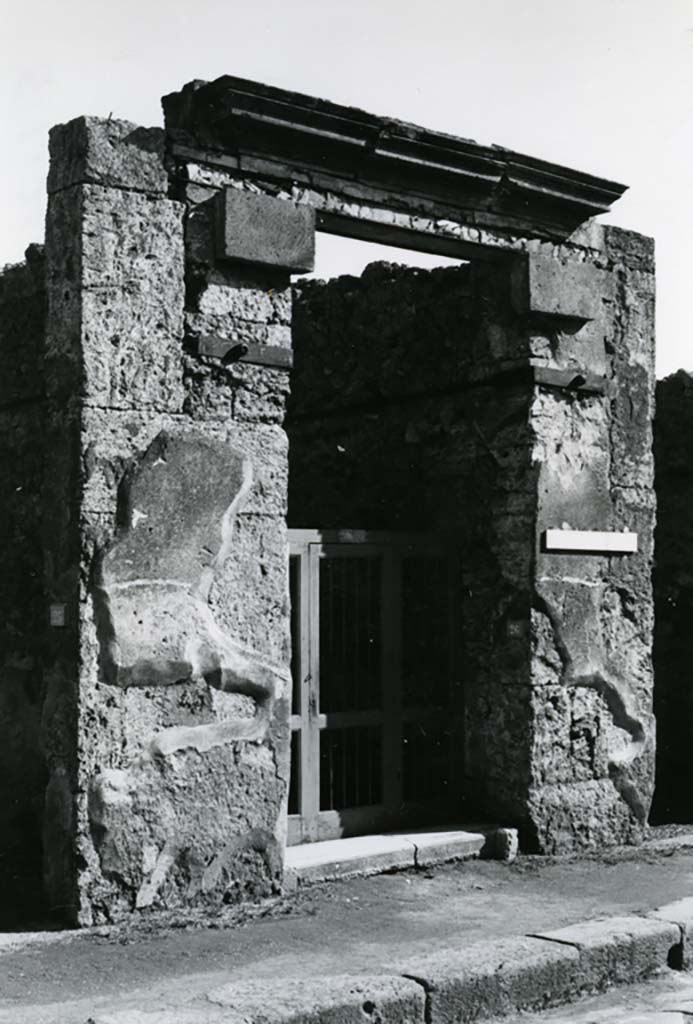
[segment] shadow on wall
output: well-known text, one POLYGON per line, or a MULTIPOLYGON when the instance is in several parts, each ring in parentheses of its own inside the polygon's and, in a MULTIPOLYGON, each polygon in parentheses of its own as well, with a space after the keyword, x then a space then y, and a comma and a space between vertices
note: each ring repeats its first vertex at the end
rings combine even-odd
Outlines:
POLYGON ((657 383, 654 432, 655 482, 658 507, 655 540, 655 567, 653 576, 655 607, 654 658, 654 707, 657 723, 656 787, 651 817, 652 824, 693 822, 693 612, 693 465, 688 441, 693 434, 693 375, 680 370, 657 383))

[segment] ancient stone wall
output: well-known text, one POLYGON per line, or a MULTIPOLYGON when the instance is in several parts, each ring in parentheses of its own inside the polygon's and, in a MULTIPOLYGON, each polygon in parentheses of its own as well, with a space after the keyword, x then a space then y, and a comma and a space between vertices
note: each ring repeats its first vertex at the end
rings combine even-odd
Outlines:
POLYGON ((117 918, 136 909, 229 901, 273 892, 281 877, 287 762, 286 697, 288 650, 285 530, 285 440, 276 423, 282 417, 285 383, 254 369, 236 371, 197 357, 194 340, 199 327, 222 332, 239 321, 258 336, 287 314, 283 292, 241 270, 228 272, 205 260, 194 209, 187 223, 185 205, 171 198, 163 158, 163 133, 120 122, 80 119, 52 131, 46 244, 49 308, 46 366, 49 381, 51 470, 47 479, 46 518, 54 523, 47 550, 47 585, 51 601, 65 607, 65 628, 50 630, 46 708, 46 752, 51 772, 45 800, 46 878, 51 904, 81 923, 117 918))
POLYGON ((470 266, 428 272, 382 263, 369 265, 360 278, 346 276, 327 282, 306 281, 295 288, 293 311, 294 367, 287 419, 290 446, 289 525, 296 527, 441 530, 441 487, 435 483, 436 459, 451 431, 455 412, 450 396, 466 385, 483 337, 470 266))
POLYGON ((690 822, 693 818, 693 771, 690 754, 693 731, 693 686, 691 680, 693 661, 693 470, 690 457, 690 439, 693 428, 693 375, 682 370, 657 383, 654 427, 655 477, 657 500, 657 524, 655 535, 654 597, 655 601, 654 665, 655 673, 654 704, 657 721, 657 765, 653 817, 654 822, 690 822))
POLYGON ((32 913, 41 898, 41 823, 45 774, 40 741, 42 682, 41 662, 43 625, 47 611, 44 599, 40 509, 43 467, 44 393, 43 356, 45 320, 44 258, 40 246, 30 246, 24 264, 8 267, 0 274, 0 355, 3 369, 0 384, 0 474, 3 484, 0 494, 0 543, 2 550, 2 570, 0 582, 0 736, 0 883, 2 915, 21 902, 24 913, 32 913))
MULTIPOLYGON (((652 240, 611 227, 603 229, 603 241, 593 263, 590 320, 576 328, 569 320, 554 322, 552 330, 539 329, 532 342, 534 355, 552 367, 573 367, 584 377, 603 383, 591 393, 548 387, 538 389, 532 409, 538 484, 538 519, 541 526, 638 532, 638 552, 628 555, 538 553, 532 622, 534 751, 529 810, 539 847, 550 852, 638 839, 646 823, 652 794, 655 738, 652 711, 652 609, 651 574, 654 515, 652 437, 654 386, 654 266, 652 240)), ((560 290, 569 287, 569 275, 560 290)))
POLYGON ((454 271, 389 273, 372 267, 362 279, 301 285, 295 312, 296 371, 289 426, 291 445, 290 514, 294 525, 413 527, 443 530, 461 556, 468 796, 481 812, 501 814, 524 827, 525 843, 542 850, 557 851, 638 839, 646 820, 651 796, 654 744, 650 647, 652 613, 649 574, 653 517, 651 431, 653 372, 653 257, 647 241, 617 229, 582 233, 592 252, 540 251, 508 272, 502 264, 480 264, 454 271), (637 555, 544 553, 540 537, 547 528, 638 531, 637 555))
POLYGON ((653 257, 649 239, 581 220, 623 189, 530 160, 518 180, 511 156, 424 133, 247 83, 230 103, 224 81, 210 91, 193 86, 166 102, 168 132, 84 117, 52 131, 45 269, 44 392, 38 391, 43 300, 39 254, 2 279, 3 345, 10 354, 2 419, 14 478, 5 495, 12 574, 5 585, 8 610, 21 573, 23 597, 8 612, 0 716, 13 773, 30 747, 19 826, 34 821, 44 782, 43 837, 46 890, 52 907, 76 923, 113 920, 139 909, 217 904, 275 891, 281 884, 289 761, 289 619, 286 538, 288 447, 284 425, 291 359, 291 273, 310 266, 314 226, 474 258, 472 267, 428 274, 372 269, 358 282, 299 286, 296 389, 289 425, 296 455, 291 512, 293 525, 435 528, 460 555, 461 629, 464 638, 467 796, 486 816, 521 825, 526 846, 559 852, 639 839, 650 802, 654 744, 651 660, 653 257), (541 541, 547 528, 638 532, 636 555, 547 553, 541 541), (449 172, 424 158, 432 142, 452 160, 449 172), (330 348, 309 318, 329 323, 330 348))
POLYGON ((528 741, 518 734, 529 727, 529 719, 506 716, 506 699, 495 690, 499 680, 527 683, 530 668, 527 625, 531 592, 535 503, 529 424, 531 389, 528 376, 517 373, 517 362, 526 359, 526 339, 512 307, 510 277, 505 267, 480 263, 429 271, 373 263, 361 276, 298 284, 295 294, 293 324, 295 363, 287 422, 290 443, 289 524, 295 527, 397 529, 427 532, 442 539, 455 568, 458 624, 455 635, 462 640, 461 671, 453 692, 460 717, 455 747, 466 746, 465 781, 456 796, 459 814, 517 813, 529 781, 528 741))

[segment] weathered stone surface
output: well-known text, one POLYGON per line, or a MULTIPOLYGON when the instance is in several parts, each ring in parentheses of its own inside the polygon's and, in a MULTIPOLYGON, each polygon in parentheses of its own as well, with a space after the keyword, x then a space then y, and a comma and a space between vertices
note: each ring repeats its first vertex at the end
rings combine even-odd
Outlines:
POLYGON ((121 485, 116 537, 100 562, 96 594, 102 670, 108 683, 120 686, 168 686, 193 680, 226 692, 241 693, 257 703, 255 718, 185 727, 177 726, 156 735, 151 744, 154 752, 167 754, 189 745, 201 750, 236 739, 264 739, 275 697, 283 697, 283 679, 277 671, 242 653, 216 622, 208 602, 213 581, 231 553, 234 521, 252 484, 252 465, 222 442, 187 433, 179 435, 159 434, 121 485))
POLYGON ((576 947, 579 952, 580 991, 597 991, 611 985, 632 983, 666 969, 682 940, 678 926, 668 921, 632 916, 583 922, 554 931, 542 933, 537 937, 576 947))
POLYGON ((153 415, 150 410, 122 410, 88 407, 83 409, 81 417, 83 504, 88 511, 114 515, 119 483, 126 465, 150 445, 158 433, 164 430, 172 431, 201 430, 203 423, 206 436, 226 442, 229 446, 242 452, 253 463, 253 483, 244 505, 245 514, 285 515, 288 468, 286 435, 278 424, 243 423, 205 418, 201 411, 198 417, 172 416, 165 413, 153 415))
POLYGON ((427 993, 430 1019, 438 1024, 462 1024, 515 1011, 541 1008, 568 1001, 579 990, 578 951, 567 945, 555 945, 537 938, 519 937, 500 941, 477 943, 466 949, 425 955, 397 965, 400 972, 424 985, 427 993))
POLYGON ((423 1024, 425 997, 422 987, 409 979, 394 976, 334 975, 310 979, 266 977, 222 985, 210 991, 203 1006, 197 1002, 181 1006, 172 1011, 131 1011, 102 1014, 94 1019, 94 1024, 218 1024, 317 1024, 361 1024, 370 1019, 386 1024, 423 1024))
POLYGON ((153 905, 172 906, 267 895, 281 883, 283 828, 276 818, 285 795, 288 733, 285 671, 254 653, 263 639, 251 633, 247 647, 215 617, 224 600, 213 596, 215 581, 233 551, 233 526, 251 484, 251 464, 221 439, 188 431, 159 434, 121 482, 117 533, 99 563, 94 593, 95 635, 100 647, 101 682, 85 703, 97 714, 109 689, 108 735, 121 756, 106 767, 96 759, 88 790, 88 821, 96 855, 87 889, 92 914, 111 917, 153 905))
MULTIPOLYGON (((537 569, 532 612, 532 681, 543 690, 533 697, 534 767, 529 808, 537 845, 551 851, 640 839, 648 816, 653 784, 654 733, 651 655, 652 604, 650 579, 653 522, 651 438, 652 340, 646 312, 628 302, 629 273, 623 267, 600 271, 595 280, 596 295, 609 299, 598 314, 587 353, 591 373, 605 357, 608 382, 605 397, 579 397, 556 388, 539 388, 532 406, 532 425, 535 435, 533 457, 538 470, 538 531, 549 528, 632 530, 638 533, 638 553, 622 556, 547 553, 537 548, 537 569), (604 339, 601 352, 595 342, 598 334, 604 339)), ((556 333, 543 353, 552 366, 575 365, 575 338, 580 335, 556 333)), ((652 281, 641 274, 637 286, 646 311, 652 292, 652 281)))
POLYGON ((650 916, 662 921, 676 924, 679 928, 681 933, 681 957, 676 966, 683 970, 690 971, 693 966, 693 897, 685 897, 660 907, 653 911, 650 916))
POLYGON ((580 262, 558 258, 553 254, 530 253, 525 261, 518 260, 513 278, 513 301, 518 312, 590 320, 600 316, 603 301, 611 299, 611 275, 589 262, 580 262))
POLYGON ((146 405, 178 412, 183 401, 181 361, 184 287, 182 206, 171 201, 91 184, 63 190, 52 197, 47 216, 47 247, 50 254, 47 282, 52 325, 46 351, 47 388, 51 395, 82 395, 87 402, 111 408, 138 408, 146 405))
POLYGON ((142 128, 127 121, 89 117, 80 117, 64 124, 55 126, 50 133, 51 165, 48 178, 48 193, 88 182, 164 195, 169 184, 163 161, 165 134, 161 128, 142 128))
POLYGON ((184 210, 182 204, 170 200, 88 183, 79 190, 83 198, 81 243, 82 249, 81 283, 83 287, 117 287, 126 289, 136 296, 149 292, 154 274, 167 291, 175 309, 181 309, 183 272, 182 255, 182 218, 184 210))
POLYGON ((373 1017, 384 1022, 422 1022, 424 1018, 424 992, 420 986, 405 978, 382 976, 348 976, 344 975, 310 979, 261 979, 222 986, 209 992, 207 996, 210 1002, 226 1007, 229 1021, 239 1022, 261 1016, 269 1022, 301 1022, 318 1019, 326 1024, 349 1024, 373 1017))
MULTIPOLYGON (((186 406, 182 378, 193 347, 184 348, 184 306, 188 284, 189 312, 204 321, 193 280, 184 281, 183 206, 155 193, 146 180, 125 180, 129 157, 103 134, 90 152, 95 176, 84 185, 63 185, 50 199, 48 279, 51 325, 47 342, 51 381, 50 443, 56 460, 46 474, 56 535, 47 537, 49 594, 64 606, 67 626, 53 638, 47 663, 43 729, 52 795, 43 830, 50 861, 48 882, 52 900, 73 921, 113 920, 136 909, 233 900, 268 894, 280 886, 285 823, 281 817, 288 781, 288 603, 283 515, 286 504, 287 447, 277 414, 252 413, 254 380, 248 396, 248 422, 215 414, 212 401, 186 406), (100 143, 113 149, 111 165, 100 143), (230 568, 237 555, 244 571, 230 568)), ((285 344, 290 303, 272 290, 289 279, 263 270, 261 282, 236 269, 259 342, 285 344)), ((231 303, 213 327, 233 329, 239 309, 231 303)), ((263 381, 268 403, 277 402, 271 381, 263 381)), ((57 144, 56 165, 73 157, 57 144)))
MULTIPOLYGON (((199 282, 191 309, 205 317, 224 318, 231 328, 237 320, 256 322, 260 324, 291 324, 291 296, 288 273, 278 269, 226 266, 217 266, 206 273, 204 280, 199 282)), ((205 329, 205 333, 212 333, 205 329)))
POLYGON ((280 267, 296 272, 313 271, 315 252, 315 212, 312 208, 265 196, 228 188, 221 192, 217 206, 217 253, 219 257, 243 262, 280 267))
POLYGON ((146 265, 150 276, 139 279, 142 289, 139 300, 124 302, 122 292, 115 288, 99 288, 82 292, 82 306, 84 396, 87 401, 111 409, 140 409, 147 406, 178 411, 183 401, 182 376, 182 305, 180 264, 173 258, 169 267, 146 265))
MULTIPOLYGON (((289 347, 293 300, 287 269, 218 260, 214 210, 225 188, 237 193, 232 202, 351 218, 365 237, 417 241, 460 256, 476 245, 487 262, 427 274, 380 266, 330 285, 302 284, 296 293, 297 391, 288 413, 294 457, 290 519, 296 526, 412 528, 435 532, 451 552, 466 690, 450 718, 460 736, 463 703, 468 739, 464 767, 468 788, 488 814, 502 813, 541 849, 570 849, 638 837, 649 801, 652 763, 649 579, 653 512, 649 425, 652 406, 652 251, 637 235, 592 226, 560 247, 508 235, 500 211, 482 226, 462 222, 422 195, 403 198, 352 177, 333 191, 319 169, 309 180, 263 180, 260 164, 240 172, 234 155, 223 168, 189 164, 169 151, 170 185, 163 169, 160 135, 117 122, 79 119, 53 133, 45 276, 49 312, 45 351, 46 390, 42 530, 45 597, 66 625, 45 630, 41 737, 48 776, 45 833, 51 899, 76 922, 112 919, 135 908, 232 899, 244 892, 267 892, 279 884, 288 765, 288 607, 285 520, 288 455, 282 427, 290 382, 284 371, 198 355, 198 338, 213 335, 246 344, 289 347), (637 529, 641 544, 634 558, 546 557, 536 543, 547 518, 587 528, 637 529), (604 397, 576 395, 550 384, 533 393, 531 360, 542 369, 582 371, 607 377, 604 397), (158 438, 173 439, 180 479, 171 489, 143 483, 162 469, 154 454, 158 438), (512 304, 509 253, 530 264, 521 314, 512 304), (246 489, 235 472, 245 459, 253 463, 255 483, 246 489), (185 524, 177 513, 193 494, 199 515, 185 524), (131 486, 137 500, 128 512, 117 500, 131 486)), ((20 396, 38 360, 21 365, 9 389, 20 396)), ((30 522, 33 504, 14 494, 14 507, 30 522)), ((40 428, 28 419, 19 424, 19 438, 40 428)))

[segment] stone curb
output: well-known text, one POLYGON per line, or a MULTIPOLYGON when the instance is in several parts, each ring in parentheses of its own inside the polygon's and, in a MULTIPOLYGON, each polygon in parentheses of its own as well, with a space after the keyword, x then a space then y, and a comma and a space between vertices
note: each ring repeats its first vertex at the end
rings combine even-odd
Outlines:
POLYGON ((374 1021, 390 1024, 466 1024, 524 1011, 538 1011, 616 986, 639 982, 670 967, 679 969, 693 963, 693 897, 671 903, 644 915, 626 915, 586 921, 544 933, 476 943, 466 948, 433 952, 392 964, 392 974, 372 976, 337 976, 302 979, 269 977, 227 984, 207 993, 206 1000, 163 1011, 123 1011, 92 1017, 84 1024, 366 1024, 374 1021))

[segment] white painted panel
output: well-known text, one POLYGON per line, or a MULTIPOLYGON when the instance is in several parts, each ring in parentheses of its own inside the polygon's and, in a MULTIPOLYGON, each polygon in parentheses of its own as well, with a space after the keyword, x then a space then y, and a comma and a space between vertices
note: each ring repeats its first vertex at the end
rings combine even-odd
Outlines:
POLYGON ((547 552, 566 551, 618 554, 635 553, 638 549, 638 534, 633 532, 567 530, 563 529, 547 529, 544 533, 544 547, 547 552))

